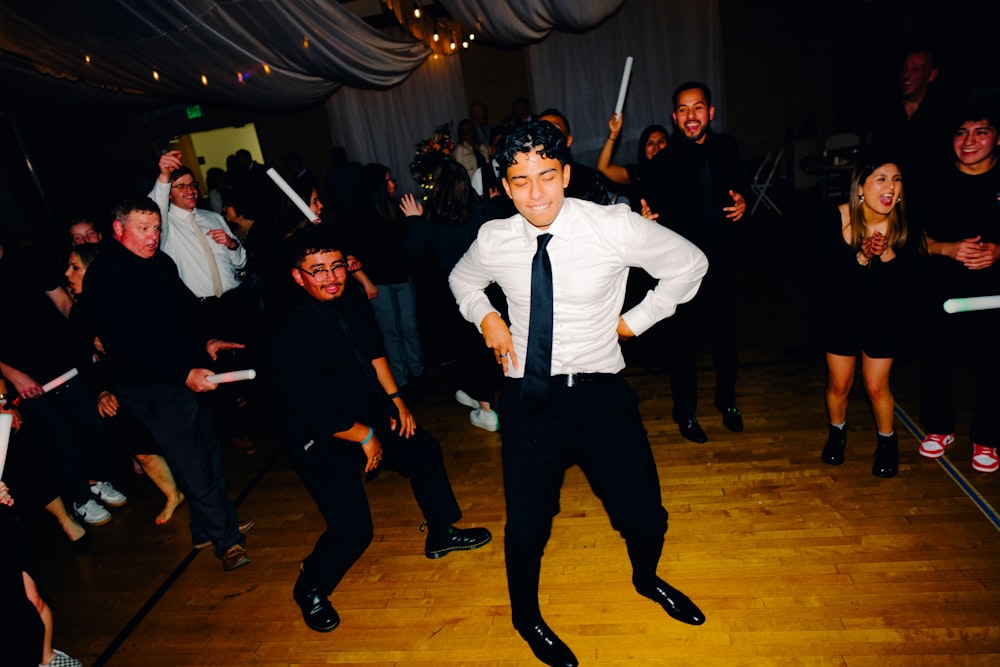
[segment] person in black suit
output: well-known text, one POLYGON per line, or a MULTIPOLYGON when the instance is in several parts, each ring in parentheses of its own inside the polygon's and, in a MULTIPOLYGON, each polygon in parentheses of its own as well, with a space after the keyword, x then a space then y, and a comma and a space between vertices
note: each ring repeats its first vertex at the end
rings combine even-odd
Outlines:
POLYGON ((277 315, 269 346, 275 382, 283 404, 285 443, 291 460, 324 517, 327 528, 302 564, 292 593, 308 627, 319 632, 330 632, 339 625, 339 616, 327 598, 350 568, 362 555, 373 538, 372 519, 359 468, 370 474, 382 466, 409 478, 428 531, 424 555, 435 560, 455 550, 477 549, 492 540, 487 528, 454 528, 462 513, 452 491, 438 440, 420 428, 403 400, 391 372, 371 305, 355 282, 347 280, 348 262, 328 225, 306 225, 286 239, 284 251, 296 289, 290 290, 284 311, 277 315))
POLYGON ((735 242, 735 224, 745 215, 746 203, 740 192, 745 190, 742 163, 736 141, 730 136, 712 131, 710 125, 715 115, 709 88, 701 82, 687 82, 678 87, 673 94, 675 134, 667 146, 653 157, 649 166, 648 206, 659 223, 679 233, 699 247, 709 257, 709 270, 696 297, 689 303, 682 305, 666 327, 669 373, 674 402, 673 415, 683 437, 700 444, 709 440, 697 420, 697 356, 700 340, 708 339, 716 374, 715 406, 722 414, 724 426, 732 431, 743 431, 742 414, 736 405, 738 302, 737 248, 735 242))

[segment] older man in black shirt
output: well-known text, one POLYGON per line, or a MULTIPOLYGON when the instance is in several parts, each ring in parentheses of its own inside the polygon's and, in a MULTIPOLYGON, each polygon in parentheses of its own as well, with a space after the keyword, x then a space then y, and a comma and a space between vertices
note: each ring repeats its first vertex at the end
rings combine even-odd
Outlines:
POLYGON ((340 619, 327 598, 373 538, 372 520, 359 468, 371 473, 383 465, 408 477, 428 529, 424 555, 435 560, 453 551, 477 549, 490 541, 491 533, 485 528, 459 529, 451 526, 463 516, 451 488, 438 441, 427 432, 417 428, 392 376, 371 306, 362 293, 349 291, 346 259, 325 225, 303 227, 285 242, 292 280, 303 289, 290 292, 286 310, 278 316, 270 345, 275 382, 284 404, 286 446, 290 457, 326 520, 327 528, 303 564, 292 594, 309 628, 321 632, 333 631, 340 619))
POLYGON ((191 503, 193 541, 210 540, 226 571, 249 564, 243 533, 253 526, 252 520, 239 524, 236 510, 226 491, 219 453, 219 439, 210 413, 196 394, 214 390, 218 386, 207 378, 214 372, 203 367, 206 353, 214 360, 218 352, 243 346, 208 337, 194 317, 197 300, 180 279, 175 262, 159 249, 160 229, 160 208, 150 198, 123 201, 114 211, 113 238, 86 272, 84 289, 98 335, 106 350, 120 401, 150 430, 191 503))

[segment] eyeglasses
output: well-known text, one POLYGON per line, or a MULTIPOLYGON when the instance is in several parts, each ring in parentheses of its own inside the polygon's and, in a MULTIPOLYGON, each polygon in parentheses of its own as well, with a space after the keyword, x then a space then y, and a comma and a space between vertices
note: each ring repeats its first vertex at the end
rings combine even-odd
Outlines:
POLYGON ((197 181, 194 181, 190 183, 179 183, 171 185, 171 188, 179 191, 196 190, 198 189, 198 185, 197 181))
POLYGON ((309 275, 315 280, 319 282, 324 282, 330 278, 331 274, 346 275, 348 265, 346 261, 338 261, 331 264, 329 268, 321 267, 310 271, 306 269, 299 267, 300 271, 309 275))

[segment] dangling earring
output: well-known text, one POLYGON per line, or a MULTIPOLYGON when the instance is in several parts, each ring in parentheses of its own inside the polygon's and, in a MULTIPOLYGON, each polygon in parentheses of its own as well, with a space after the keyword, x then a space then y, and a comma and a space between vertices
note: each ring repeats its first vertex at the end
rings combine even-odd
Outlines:
POLYGON ((864 197, 863 193, 860 193, 858 196, 859 203, 863 203, 864 201, 864 197))
POLYGON ((901 197, 897 197, 896 204, 897 205, 899 205, 901 202, 901 197))

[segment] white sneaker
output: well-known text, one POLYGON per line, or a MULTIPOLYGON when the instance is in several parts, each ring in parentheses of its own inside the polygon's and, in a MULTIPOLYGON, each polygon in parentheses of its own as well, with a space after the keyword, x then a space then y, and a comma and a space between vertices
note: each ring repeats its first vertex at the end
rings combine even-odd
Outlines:
POLYGON ((67 654, 56 649, 53 649, 54 656, 47 665, 39 665, 39 667, 82 667, 82 663, 78 660, 67 655, 67 654))
POLYGON ((462 390, 461 389, 456 391, 455 396, 456 401, 465 406, 475 409, 480 408, 479 402, 462 390))
POLYGON ((948 434, 938 434, 930 433, 925 436, 921 443, 918 451, 922 456, 930 458, 940 458, 945 452, 947 447, 954 442, 955 438, 954 433, 948 434))
POLYGON ((90 486, 90 492, 105 504, 112 507, 120 507, 127 503, 127 497, 122 493, 114 488, 109 482, 103 481, 99 481, 90 486))
POLYGON ((470 420, 473 425, 490 432, 495 432, 499 430, 499 419, 497 414, 494 410, 484 411, 480 407, 470 412, 470 420))
POLYGON ((90 499, 85 504, 81 505, 74 502, 73 507, 75 513, 81 520, 90 525, 96 526, 103 525, 111 521, 111 516, 107 509, 94 499, 90 499))

